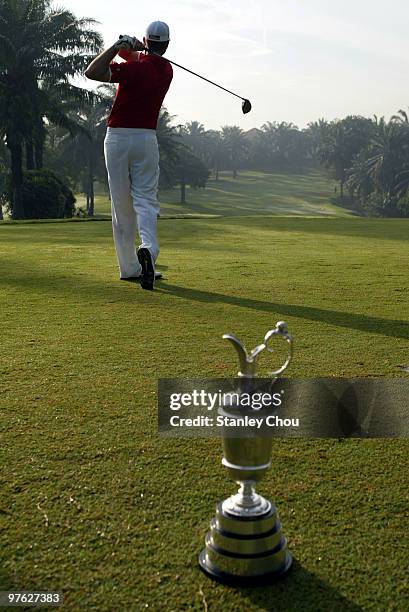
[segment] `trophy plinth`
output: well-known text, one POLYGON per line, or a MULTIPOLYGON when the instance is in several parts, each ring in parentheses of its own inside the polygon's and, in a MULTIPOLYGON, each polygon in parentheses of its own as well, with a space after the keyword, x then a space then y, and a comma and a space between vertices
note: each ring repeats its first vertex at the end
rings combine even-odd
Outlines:
MULTIPOLYGON (((281 531, 281 525, 274 504, 255 492, 255 483, 262 479, 271 464, 272 439, 255 435, 244 438, 233 438, 226 435, 223 439, 224 456, 222 462, 232 479, 240 485, 238 493, 217 504, 216 513, 210 524, 210 529, 205 538, 205 547, 199 555, 200 568, 210 577, 226 584, 245 586, 253 586, 267 584, 284 575, 291 567, 292 557, 287 548, 287 542, 281 531)), ((267 344, 272 336, 278 335, 284 338, 290 345, 290 354, 284 365, 272 374, 273 378, 284 371, 290 362, 292 354, 292 339, 284 322, 279 322, 274 330, 269 331, 265 336, 263 344, 257 346, 249 357, 238 339, 231 335, 222 336, 233 344, 239 355, 240 363, 239 377, 245 379, 255 378, 257 357, 266 348, 271 351, 267 344)), ((240 416, 240 409, 235 407, 230 416, 240 416)))
POLYGON ((225 584, 245 586, 255 586, 269 584, 286 573, 292 564, 292 558, 287 549, 287 542, 282 533, 275 506, 270 503, 270 509, 262 515, 250 517, 240 517, 231 515, 223 509, 223 503, 218 503, 216 510, 216 517, 211 520, 210 529, 205 538, 205 547, 199 555, 199 563, 202 570, 210 577, 225 584))

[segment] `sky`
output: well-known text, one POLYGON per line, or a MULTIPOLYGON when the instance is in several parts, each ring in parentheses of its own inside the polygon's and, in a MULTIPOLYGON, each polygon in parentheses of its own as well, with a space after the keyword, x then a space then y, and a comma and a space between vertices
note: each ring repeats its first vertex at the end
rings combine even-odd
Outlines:
POLYGON ((174 78, 164 103, 176 123, 198 120, 208 129, 219 129, 224 125, 238 125, 244 130, 261 126, 268 121, 289 121, 302 128, 321 117, 328 119, 341 118, 349 114, 389 117, 409 105, 408 79, 409 57, 409 38, 406 31, 409 18, 409 3, 404 0, 334 0, 160 0, 150 2, 123 0, 117 3, 93 0, 59 0, 53 5, 68 8, 78 17, 91 17, 100 22, 96 27, 102 34, 107 47, 113 44, 120 34, 130 34, 142 39, 147 25, 156 19, 169 23, 171 40, 166 56, 250 100, 254 109, 247 115, 242 114, 240 100, 175 67, 174 78))

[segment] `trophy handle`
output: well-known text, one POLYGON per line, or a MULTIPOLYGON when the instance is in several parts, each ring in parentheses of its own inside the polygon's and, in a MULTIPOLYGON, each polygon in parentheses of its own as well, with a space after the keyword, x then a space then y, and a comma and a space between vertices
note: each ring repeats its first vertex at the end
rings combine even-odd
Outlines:
POLYGON ((222 337, 227 340, 232 344, 236 351, 238 355, 239 359, 240 370, 238 373, 238 377, 247 377, 255 375, 254 368, 254 364, 248 360, 248 355, 246 349, 238 338, 232 334, 224 334, 222 337))
POLYGON ((269 341, 275 336, 282 337, 288 343, 289 347, 289 354, 286 360, 282 366, 276 370, 269 373, 271 376, 275 377, 281 374, 287 368, 290 363, 292 359, 293 353, 293 338, 290 334, 288 330, 288 326, 286 322, 281 321, 276 324, 275 329, 268 331, 265 336, 263 345, 269 352, 273 352, 273 349, 268 346, 269 341))

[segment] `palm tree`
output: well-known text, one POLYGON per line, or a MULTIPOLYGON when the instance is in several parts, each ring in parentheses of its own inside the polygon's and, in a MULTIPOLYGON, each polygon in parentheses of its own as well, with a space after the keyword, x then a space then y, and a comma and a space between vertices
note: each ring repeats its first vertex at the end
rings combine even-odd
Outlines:
POLYGON ((387 198, 391 198, 397 194, 399 182, 399 176, 408 168, 409 150, 409 133, 408 126, 393 120, 386 122, 382 117, 377 124, 377 132, 371 144, 370 151, 370 155, 366 162, 366 166, 368 175, 373 181, 377 191, 385 193, 387 198))
POLYGON ((333 168, 335 172, 335 177, 340 183, 340 195, 342 199, 344 195, 344 185, 347 177, 346 173, 349 161, 344 126, 341 121, 331 122, 331 129, 327 134, 327 138, 322 144, 320 151, 320 161, 328 168, 333 168))
POLYGON ((247 142, 242 129, 237 126, 222 126, 222 138, 233 172, 233 179, 237 178, 237 169, 240 162, 243 158, 244 154, 247 149, 247 142))
POLYGON ((298 131, 298 127, 291 122, 279 122, 276 127, 276 136, 277 150, 280 163, 284 164, 289 161, 291 157, 291 153, 294 148, 294 140, 297 136, 298 131))
POLYGON ((352 193, 358 197, 365 206, 369 203, 369 209, 384 215, 400 215, 397 204, 399 197, 405 195, 409 188, 409 126, 406 113, 399 110, 399 116, 394 115, 388 123, 383 117, 379 119, 375 117, 374 123, 375 131, 368 146, 355 157, 351 169, 349 170, 348 183, 352 193))
POLYGON ((102 47, 102 37, 89 27, 96 23, 90 19, 78 19, 70 12, 64 9, 52 9, 50 0, 2 0, 0 10, 0 136, 6 136, 6 143, 10 151, 13 192, 13 218, 25 218, 20 194, 23 181, 23 147, 26 142, 27 166, 41 166, 45 135, 44 119, 64 125, 65 121, 58 104, 59 90, 63 89, 65 96, 69 93, 73 101, 83 100, 88 94, 68 82, 70 78, 84 71, 91 58, 102 47))
POLYGON ((335 169, 335 177, 340 183, 340 193, 342 199, 344 186, 348 176, 348 170, 352 166, 354 158, 364 149, 368 147, 374 135, 374 123, 372 120, 358 116, 349 116, 339 121, 335 121, 331 122, 325 131, 323 140, 320 149, 320 160, 326 167, 335 169))
POLYGON ((261 130, 257 136, 256 147, 256 154, 258 162, 264 167, 271 170, 273 168, 278 157, 278 147, 276 135, 277 131, 277 123, 269 121, 262 125, 261 130))
POLYGON ((160 156, 160 187, 165 188, 173 186, 176 181, 176 170, 179 159, 179 150, 182 146, 182 135, 181 130, 182 126, 175 126, 171 124, 175 116, 170 115, 166 108, 162 106, 158 119, 156 131, 158 141, 160 156))
POLYGON ((407 112, 401 109, 400 108, 397 115, 393 115, 391 118, 391 121, 408 126, 409 124, 409 117, 407 112))
POLYGON ((375 190, 374 182, 368 170, 368 150, 362 150, 354 159, 352 167, 349 169, 346 183, 351 197, 352 198, 357 197, 358 202, 366 197, 375 190))
POLYGON ((99 102, 99 97, 95 96, 94 92, 79 88, 67 82, 60 82, 52 84, 44 81, 37 91, 37 119, 33 125, 33 134, 26 139, 26 161, 27 169, 34 168, 39 169, 43 167, 44 148, 47 132, 45 121, 49 124, 62 128, 73 137, 81 128, 81 123, 76 117, 83 112, 87 113, 88 109, 99 102), (27 153, 31 150, 31 155, 27 153))
POLYGON ((192 153, 189 147, 181 146, 178 152, 178 162, 176 168, 176 174, 177 180, 180 186, 180 204, 186 204, 186 186, 189 185, 194 188, 205 187, 210 174, 210 172, 202 160, 192 153))
POLYGON ((63 127, 67 130, 54 146, 54 151, 58 151, 57 157, 53 164, 63 163, 77 181, 81 181, 87 200, 87 216, 94 216, 94 182, 99 177, 105 177, 105 169, 103 161, 103 142, 106 131, 106 117, 112 102, 112 98, 115 91, 115 86, 105 84, 97 87, 97 94, 90 99, 87 104, 83 104, 80 111, 71 116, 65 115, 66 122, 63 127))
POLYGON ((204 160, 206 153, 206 145, 205 140, 206 134, 205 129, 203 125, 197 121, 192 121, 185 124, 184 136, 183 140, 190 148, 195 156, 199 157, 200 159, 204 160))
POLYGON ((327 120, 321 118, 315 121, 308 123, 307 129, 304 131, 308 134, 309 142, 309 148, 311 157, 315 160, 319 160, 319 154, 322 144, 326 137, 330 125, 327 120))
POLYGON ((208 167, 214 170, 215 176, 215 180, 218 181, 223 157, 223 138, 221 132, 216 130, 207 130, 205 133, 205 138, 204 142, 205 146, 205 150, 204 161, 208 167))

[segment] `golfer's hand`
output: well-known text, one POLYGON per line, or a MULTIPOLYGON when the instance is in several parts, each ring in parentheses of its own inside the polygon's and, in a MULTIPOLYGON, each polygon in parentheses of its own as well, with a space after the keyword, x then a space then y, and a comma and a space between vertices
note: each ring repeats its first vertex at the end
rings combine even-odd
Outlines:
POLYGON ((115 46, 117 50, 121 49, 130 50, 134 50, 134 46, 137 39, 134 37, 127 35, 120 35, 117 41, 114 46, 115 46))
POLYGON ((141 51, 145 49, 143 43, 136 38, 128 35, 121 35, 118 40, 114 45, 118 50, 123 49, 134 51, 141 51))

